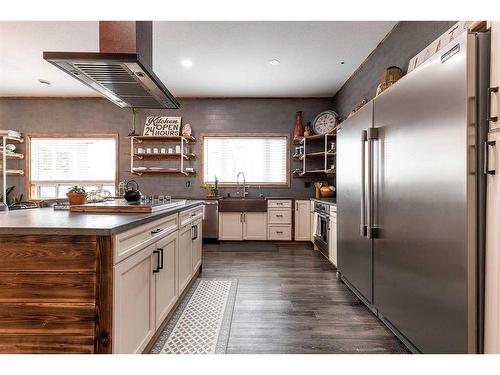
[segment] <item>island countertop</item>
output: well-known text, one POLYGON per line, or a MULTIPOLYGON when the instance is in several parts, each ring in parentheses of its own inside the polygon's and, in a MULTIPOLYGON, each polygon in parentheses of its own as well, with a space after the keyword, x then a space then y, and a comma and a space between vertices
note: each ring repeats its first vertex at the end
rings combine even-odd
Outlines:
POLYGON ((0 213, 0 234, 5 235, 86 235, 107 236, 153 221, 162 217, 174 214, 203 204, 203 202, 198 200, 188 201, 184 204, 160 211, 149 213, 131 213, 103 214, 75 213, 63 210, 62 211, 56 210, 50 207, 46 208, 28 209, 0 213))

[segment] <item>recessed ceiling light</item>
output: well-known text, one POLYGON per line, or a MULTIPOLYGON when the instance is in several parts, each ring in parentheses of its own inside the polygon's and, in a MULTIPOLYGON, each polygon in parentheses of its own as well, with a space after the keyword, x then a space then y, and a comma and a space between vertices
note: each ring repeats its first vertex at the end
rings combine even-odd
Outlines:
POLYGON ((273 66, 276 66, 280 64, 280 61, 276 59, 271 59, 270 61, 269 59, 269 64, 273 66))
POLYGON ((51 82, 47 80, 43 79, 38 79, 38 82, 45 85, 51 85, 51 82))
POLYGON ((181 61, 181 65, 184 67, 188 68, 192 66, 193 64, 193 62, 189 59, 182 59, 181 61))

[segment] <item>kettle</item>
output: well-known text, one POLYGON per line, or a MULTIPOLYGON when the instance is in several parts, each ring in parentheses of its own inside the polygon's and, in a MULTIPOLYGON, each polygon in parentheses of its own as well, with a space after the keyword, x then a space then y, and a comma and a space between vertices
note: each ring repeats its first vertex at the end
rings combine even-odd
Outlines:
POLYGON ((139 186, 137 182, 135 180, 131 180, 127 182, 125 189, 124 197, 127 202, 136 202, 140 201, 142 194, 139 190, 139 186))

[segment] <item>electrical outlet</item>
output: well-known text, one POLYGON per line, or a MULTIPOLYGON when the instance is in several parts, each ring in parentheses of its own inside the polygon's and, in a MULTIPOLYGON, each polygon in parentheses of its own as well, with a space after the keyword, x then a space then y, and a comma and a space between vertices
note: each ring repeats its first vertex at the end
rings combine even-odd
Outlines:
POLYGON ((305 189, 306 188, 310 188, 311 186, 311 182, 304 182, 305 189))
POLYGON ((186 181, 185 183, 185 187, 188 188, 191 186, 191 182, 190 181, 186 181))

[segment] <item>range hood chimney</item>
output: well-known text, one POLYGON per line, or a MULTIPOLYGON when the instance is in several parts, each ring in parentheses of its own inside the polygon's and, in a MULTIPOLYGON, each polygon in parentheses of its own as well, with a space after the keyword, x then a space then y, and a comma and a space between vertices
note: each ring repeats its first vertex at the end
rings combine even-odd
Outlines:
POLYGON ((117 105, 123 108, 152 109, 177 109, 181 106, 178 102, 152 70, 152 21, 99 21, 99 53, 85 52, 43 52, 43 58, 68 74, 96 91, 117 105))

